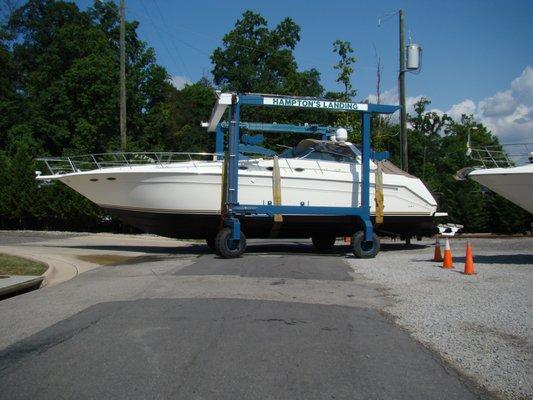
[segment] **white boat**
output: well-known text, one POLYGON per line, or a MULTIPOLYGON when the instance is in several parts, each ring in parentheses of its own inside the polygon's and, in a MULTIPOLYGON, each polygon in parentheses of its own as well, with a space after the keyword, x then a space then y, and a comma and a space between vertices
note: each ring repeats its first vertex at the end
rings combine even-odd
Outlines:
POLYGON ((470 143, 470 137, 467 143, 467 155, 480 164, 478 167, 468 167, 458 172, 457 177, 459 179, 469 178, 512 202, 531 213, 533 213, 533 152, 529 151, 533 145, 533 143, 525 143, 507 144, 501 145, 510 150, 506 151, 499 146, 489 146, 473 148, 470 143), (515 166, 515 163, 523 163, 527 163, 523 165, 515 166))
MULTIPOLYGON (((41 159, 47 163, 50 173, 45 175, 37 171, 37 179, 41 181, 58 180, 122 220, 146 232, 177 238, 213 238, 219 229, 221 217, 221 179, 223 162, 212 154, 168 153, 111 153, 59 159, 41 159), (177 160, 187 156, 185 161, 177 160)), ((282 205, 334 206, 347 207, 361 205, 360 192, 361 160, 359 149, 350 143, 306 139, 279 156, 282 205)), ((438 215, 436 201, 421 180, 404 172, 386 160, 383 165, 384 223, 376 227, 377 233, 398 235, 404 238, 431 234, 433 230, 433 218, 438 215)), ((248 238, 264 237, 308 238, 325 232, 338 237, 351 235, 361 229, 359 220, 354 216, 284 215, 282 223, 274 229, 273 218, 266 215, 242 217, 241 224, 242 230, 248 238)), ((239 200, 241 204, 267 204, 273 201, 273 159, 259 158, 246 158, 239 161, 239 200)), ((376 165, 371 162, 371 199, 374 199, 374 182, 376 165)), ((370 210, 374 214, 374 200, 370 210)))
POLYGON ((468 177, 494 192, 507 199, 531 213, 533 213, 533 162, 522 166, 502 168, 496 168, 480 169, 474 170, 468 174, 468 177))

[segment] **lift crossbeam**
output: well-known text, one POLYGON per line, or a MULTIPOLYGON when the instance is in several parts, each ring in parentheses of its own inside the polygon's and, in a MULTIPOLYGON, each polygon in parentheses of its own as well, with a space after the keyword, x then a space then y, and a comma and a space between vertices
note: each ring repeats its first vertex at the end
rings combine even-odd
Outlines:
MULTIPOLYGON (((325 141, 326 137, 335 132, 336 128, 329 126, 322 126, 315 124, 308 124, 300 125, 271 123, 249 122, 241 122, 240 127, 249 131, 256 132, 286 133, 304 134, 311 135, 322 135, 325 141)), ((228 127, 228 122, 220 122, 221 127, 227 129, 228 127)))
MULTIPOLYGON (((313 124, 296 125, 290 124, 267 123, 253 122, 240 122, 240 129, 244 129, 251 132, 282 133, 288 133, 315 136, 320 135, 322 140, 327 140, 329 135, 330 136, 335 133, 338 127, 324 126, 313 124)), ((224 138, 225 134, 229 129, 229 123, 226 121, 222 121, 217 124, 215 130, 216 134, 215 151, 218 155, 224 153, 224 138)), ((258 152, 259 154, 270 155, 274 153, 263 148, 260 152, 258 148, 246 147, 243 146, 239 148, 241 152, 258 152)), ((255 143, 244 143, 247 145, 251 145, 255 143)), ((210 126, 211 122, 205 126, 210 126)), ((221 156, 218 157, 220 160, 221 156)))

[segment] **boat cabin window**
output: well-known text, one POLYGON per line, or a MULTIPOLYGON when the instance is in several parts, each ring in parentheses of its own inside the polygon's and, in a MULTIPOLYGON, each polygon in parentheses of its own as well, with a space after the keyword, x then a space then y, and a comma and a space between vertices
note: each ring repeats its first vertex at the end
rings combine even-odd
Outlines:
POLYGON ((302 141, 295 147, 285 150, 280 154, 280 158, 293 158, 319 160, 328 161, 352 163, 356 161, 355 157, 360 155, 359 151, 355 146, 351 147, 345 144, 325 141, 307 139, 302 141))

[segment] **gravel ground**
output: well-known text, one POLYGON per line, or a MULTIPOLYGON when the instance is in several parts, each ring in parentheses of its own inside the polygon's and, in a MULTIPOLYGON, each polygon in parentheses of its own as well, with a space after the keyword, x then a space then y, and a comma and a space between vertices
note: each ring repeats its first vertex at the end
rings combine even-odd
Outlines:
POLYGON ((533 238, 507 239, 471 239, 477 276, 466 276, 461 273, 464 266, 465 240, 454 238, 451 243, 455 266, 455 270, 443 270, 438 263, 430 261, 433 257, 432 241, 418 242, 409 248, 402 250, 402 244, 390 242, 383 244, 382 251, 377 258, 368 260, 350 259, 350 263, 356 272, 362 274, 368 279, 382 286, 393 301, 385 310, 396 318, 398 324, 411 332, 414 337, 439 353, 445 358, 488 390, 503 398, 518 399, 533 399, 533 238))

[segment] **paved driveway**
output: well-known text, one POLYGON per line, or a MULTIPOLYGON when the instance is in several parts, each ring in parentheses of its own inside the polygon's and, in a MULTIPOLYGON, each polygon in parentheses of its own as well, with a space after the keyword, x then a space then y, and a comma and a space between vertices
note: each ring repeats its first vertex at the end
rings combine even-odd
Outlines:
MULTIPOLYGON (((131 264, 103 267, 86 272, 67 282, 0 302, 0 392, 2 398, 144 399, 149 398, 206 399, 467 399, 481 398, 471 384, 389 321, 379 310, 388 300, 385 295, 352 270, 344 260, 347 255, 318 255, 311 252, 308 244, 286 242, 275 245, 265 241, 251 241, 248 253, 239 260, 222 260, 208 253, 203 245, 193 245, 165 254, 159 252, 157 260, 131 264)), ((106 245, 106 252, 121 244, 111 242, 106 245)))

